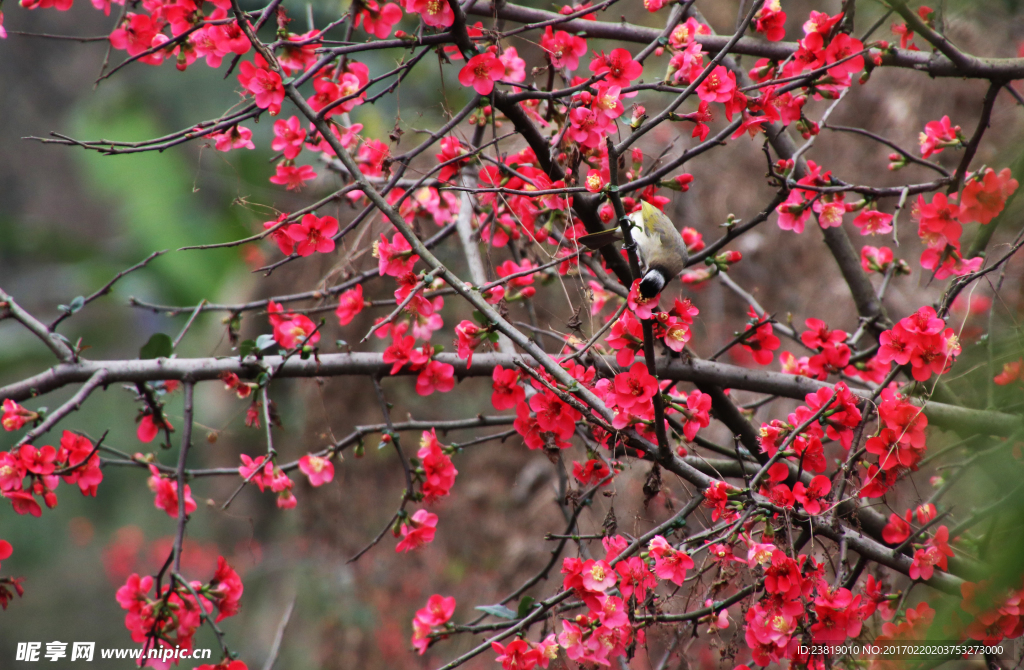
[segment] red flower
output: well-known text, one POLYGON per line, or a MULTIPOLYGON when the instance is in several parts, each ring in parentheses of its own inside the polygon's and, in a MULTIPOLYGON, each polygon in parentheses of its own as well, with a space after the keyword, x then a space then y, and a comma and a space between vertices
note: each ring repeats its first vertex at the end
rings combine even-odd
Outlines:
POLYGON ((13 552, 12 545, 8 541, 4 540, 0 540, 0 561, 5 560, 11 556, 13 552))
POLYGON ((881 234, 891 232, 892 228, 891 222, 894 216, 872 209, 864 209, 855 218, 853 223, 860 231, 862 235, 881 234))
POLYGON ((49 475, 54 471, 55 467, 54 463, 56 459, 56 449, 52 446, 47 445, 37 449, 36 447, 26 444, 21 447, 19 451, 19 456, 26 470, 30 473, 38 475, 49 475))
POLYGON ((299 468, 309 479, 311 486, 316 487, 332 481, 334 476, 334 464, 327 458, 308 454, 299 459, 299 468))
POLYGON ((492 376, 493 381, 492 390, 492 404, 496 410, 514 409, 517 403, 525 399, 525 390, 518 384, 519 372, 513 369, 505 370, 500 365, 495 367, 492 376))
MULTIPOLYGON (((167 23, 163 19, 144 14, 137 14, 129 12, 121 25, 111 32, 109 39, 112 47, 119 50, 126 50, 129 56, 136 56, 154 47, 154 42, 167 23)), ((152 54, 141 58, 142 62, 153 65, 159 65, 163 60, 165 55, 163 51, 157 51, 152 54)), ((71 0, 61 0, 69 8, 72 4, 71 0)))
POLYGON ((588 192, 593 193, 597 193, 602 191, 610 180, 606 170, 591 169, 588 173, 585 179, 585 187, 588 192))
POLYGON ((215 141, 215 149, 219 151, 224 152, 239 148, 243 148, 254 150, 255 146, 252 141, 252 131, 244 126, 240 126, 236 124, 223 132, 212 134, 209 137, 215 141))
POLYGON ((960 209, 960 219, 965 222, 974 221, 986 225, 1002 211, 1008 198, 1017 189, 1018 181, 1012 178, 1010 170, 1006 168, 997 173, 991 168, 987 168, 982 175, 975 175, 964 185, 960 209))
POLYGON ((885 542, 892 545, 897 545, 902 543, 909 537, 911 529, 909 522, 912 511, 908 510, 904 519, 894 513, 891 514, 888 522, 883 529, 882 535, 885 542))
POLYGON ((458 79, 463 86, 472 87, 479 95, 490 95, 494 87, 494 82, 502 78, 505 72, 505 66, 492 51, 488 51, 471 58, 468 62, 459 72, 458 79))
POLYGON ((542 431, 553 433, 559 440, 570 440, 575 430, 575 422, 582 418, 581 414, 575 409, 562 401, 549 390, 544 390, 533 395, 529 401, 529 406, 536 414, 536 421, 542 431))
POLYGON ((432 359, 419 374, 416 383, 416 392, 422 396, 431 395, 435 390, 444 393, 451 391, 454 387, 454 367, 450 365, 432 359))
POLYGON ((735 75, 723 66, 719 65, 705 78, 697 88, 698 97, 703 101, 724 103, 730 101, 733 97, 733 93, 736 89, 735 75))
POLYGON ((584 465, 574 460, 572 469, 573 475, 581 484, 588 486, 593 486, 603 481, 602 486, 607 486, 612 480, 604 481, 612 472, 603 461, 595 459, 590 459, 584 465))
POLYGON ((503 670, 532 670, 541 661, 541 655, 539 651, 532 648, 524 639, 515 639, 507 645, 503 645, 497 642, 492 642, 492 648, 498 655, 495 662, 501 663, 503 670))
POLYGON ((454 160, 466 154, 458 138, 453 136, 447 136, 440 140, 441 153, 434 154, 440 163, 448 163, 442 167, 438 175, 439 181, 447 181, 459 173, 461 166, 468 162, 468 158, 458 160, 454 160))
POLYGON ((210 583, 210 598, 216 604, 219 611, 216 623, 238 613, 238 604, 244 589, 242 582, 238 574, 226 561, 223 556, 218 556, 216 572, 210 583))
POLYGON ((452 25, 454 21, 454 15, 450 6, 446 0, 405 0, 405 9, 407 12, 420 14, 424 23, 428 26, 435 27, 447 27, 452 25))
POLYGON ((226 659, 215 665, 205 664, 199 666, 194 670, 248 670, 248 666, 243 661, 226 659))
POLYGON ((649 542, 648 549, 649 553, 655 560, 654 574, 659 578, 668 580, 680 587, 685 580, 687 570, 693 569, 695 564, 691 557, 684 552, 673 548, 662 535, 657 535, 649 542))
POLYGON ((696 390, 688 394, 686 401, 687 409, 689 413, 683 427, 683 433, 687 440, 693 441, 700 429, 707 427, 710 423, 711 396, 696 390))
POLYGON ((11 501, 14 511, 20 515, 29 514, 35 517, 41 517, 41 508, 32 495, 25 491, 8 491, 3 493, 4 497, 11 501))
POLYGON ((630 289, 627 299, 627 303, 629 308, 638 319, 650 319, 653 314, 653 309, 658 306, 658 297, 646 298, 639 293, 640 279, 635 279, 630 289))
POLYGON ((267 63, 260 54, 255 54, 254 62, 244 61, 240 64, 238 79, 242 87, 254 95, 256 105, 262 109, 267 109, 272 116, 278 115, 285 95, 281 77, 278 73, 271 71, 267 63))
POLYGON ((419 509, 411 519, 401 524, 401 540, 396 546, 396 553, 407 552, 432 542, 435 535, 438 516, 423 509, 419 509))
POLYGON ((827 64, 832 64, 847 58, 849 59, 828 69, 828 74, 836 79, 844 80, 864 69, 865 64, 863 55, 858 55, 850 58, 853 54, 863 51, 864 46, 861 41, 844 33, 839 33, 831 41, 825 51, 825 59, 827 64))
MULTIPOLYGON (((1022 366, 1024 366, 1024 359, 1018 359, 1020 360, 1004 364, 1001 372, 993 378, 994 383, 998 385, 1008 385, 1020 378, 1022 366)), ((2 487, 2 466, 0 466, 0 487, 2 487)))
POLYGON ((920 133, 919 140, 922 156, 927 158, 934 154, 941 153, 945 147, 961 146, 963 139, 960 126, 952 126, 948 116, 943 116, 941 120, 926 122, 924 132, 920 133))
POLYGON ((607 72, 604 82, 608 84, 624 88, 629 86, 631 81, 642 76, 643 70, 642 64, 634 60, 628 50, 621 48, 617 48, 607 55, 602 52, 591 61, 589 68, 595 75, 607 72))
POLYGON ((0 416, 0 423, 6 431, 12 431, 19 430, 29 421, 35 420, 39 414, 26 409, 11 399, 5 399, 2 408, 2 416, 0 416))
POLYGON ((298 224, 294 224, 286 228, 286 233, 296 244, 295 251, 299 256, 304 257, 308 256, 315 252, 328 253, 334 250, 335 246, 333 236, 337 234, 339 227, 337 219, 331 216, 318 217, 312 213, 306 213, 298 224))
POLYGON ((779 0, 768 0, 754 16, 754 26, 756 31, 765 35, 766 39, 770 41, 779 41, 785 38, 785 22, 787 17, 785 12, 781 11, 779 0))
POLYGON ((458 472, 454 467, 450 457, 443 451, 442 446, 437 439, 435 429, 423 432, 421 437, 420 448, 417 454, 423 469, 423 481, 421 489, 424 496, 424 503, 429 504, 449 494, 458 472))
POLYGON ((22 483, 26 475, 26 470, 20 458, 8 452, 0 452, 0 492, 19 490, 22 488, 22 483))
POLYGON ((302 126, 297 116, 293 116, 286 120, 275 120, 273 127, 274 137, 271 146, 274 151, 281 151, 286 159, 295 159, 299 154, 303 147, 307 132, 302 126))
POLYGON ((362 0, 362 8, 355 16, 355 26, 359 27, 361 21, 364 30, 380 39, 385 39, 390 36, 393 28, 403 17, 402 9, 394 3, 387 3, 381 9, 375 0, 362 0))
POLYGON ((547 26, 540 42, 541 48, 545 51, 553 66, 557 68, 565 68, 571 71, 577 69, 580 57, 586 54, 587 48, 586 41, 582 38, 563 31, 553 31, 552 26, 547 26))
MULTIPOLYGON (((282 347, 290 349, 299 345, 310 346, 317 344, 320 340, 320 335, 314 322, 304 315, 283 312, 283 316, 272 319, 274 340, 282 347)), ((277 303, 271 303, 272 308, 277 303)), ((280 305, 277 305, 278 311, 280 311, 280 305)))
POLYGON ((362 311, 365 306, 365 302, 363 298, 362 284, 354 288, 344 292, 339 298, 339 303, 335 313, 341 326, 346 326, 362 311))
POLYGON ((285 185, 288 190, 298 191, 304 186, 305 182, 315 179, 317 175, 315 171, 312 167, 307 165, 296 166, 285 161, 277 164, 275 175, 269 178, 269 182, 279 185, 285 185))
POLYGON ((823 475, 817 475, 811 481, 810 485, 806 488, 802 482, 797 482, 794 486, 793 491, 793 495, 796 500, 801 503, 807 513, 812 516, 820 514, 822 510, 822 506, 821 499, 828 495, 831 489, 831 480, 823 475))
MULTIPOLYGON (((178 517, 179 507, 178 482, 163 477, 155 466, 149 465, 151 476, 148 481, 149 488, 155 493, 154 505, 157 509, 161 509, 172 517, 178 517)), ((191 496, 190 488, 186 483, 184 492, 185 498, 185 515, 190 514, 197 509, 197 505, 191 496)))
POLYGON ((410 244, 400 233, 395 233, 390 244, 382 233, 380 241, 374 243, 373 255, 379 259, 379 274, 398 277, 412 271, 414 264, 419 260, 419 256, 413 253, 410 244))
POLYGON ((773 334, 773 328, 771 323, 763 323, 754 330, 753 325, 761 320, 752 307, 748 313, 752 321, 746 325, 746 332, 754 331, 743 340, 742 346, 753 354, 754 360, 761 365, 768 365, 773 359, 772 351, 778 349, 781 343, 778 337, 773 334))
POLYGON ((156 437, 160 430, 166 429, 173 432, 173 427, 165 417, 160 418, 156 418, 153 414, 147 413, 142 418, 137 429, 137 436, 140 441, 144 443, 149 443, 156 437))

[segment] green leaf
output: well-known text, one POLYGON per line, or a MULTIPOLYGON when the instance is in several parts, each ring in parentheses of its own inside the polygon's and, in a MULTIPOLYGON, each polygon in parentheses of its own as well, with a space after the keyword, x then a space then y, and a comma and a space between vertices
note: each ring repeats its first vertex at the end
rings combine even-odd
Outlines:
POLYGON ((170 357, 172 353, 172 343, 171 339, 168 335, 161 333, 155 333, 149 340, 140 350, 140 359, 151 359, 163 357, 170 357))
POLYGON ((477 606, 475 609, 497 617, 515 621, 518 617, 516 613, 504 605, 488 605, 486 606, 477 606))
POLYGON ((255 340, 247 339, 240 343, 239 348, 240 356, 244 358, 250 355, 254 355, 258 353, 259 349, 255 340))
POLYGON ((85 306, 85 301, 83 296, 78 296, 71 301, 70 305, 58 305, 58 309, 63 312, 70 315, 79 311, 85 306))
POLYGON ((265 351, 273 347, 277 346, 276 340, 274 338, 272 334, 263 334, 258 336, 255 343, 257 348, 261 351, 265 351))
POLYGON ((517 614, 517 618, 524 618, 533 610, 536 600, 530 596, 524 596, 519 602, 517 614))

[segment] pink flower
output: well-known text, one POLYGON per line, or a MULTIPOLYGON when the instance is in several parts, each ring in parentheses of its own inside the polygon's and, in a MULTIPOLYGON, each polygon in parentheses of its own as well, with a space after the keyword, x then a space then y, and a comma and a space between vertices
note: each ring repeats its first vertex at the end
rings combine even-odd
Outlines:
MULTIPOLYGON (((148 481, 149 487, 155 494, 154 504, 157 509, 161 509, 166 512, 168 516, 177 517, 179 512, 179 502, 178 483, 162 476, 155 466, 149 465, 151 476, 148 481)), ((185 515, 190 514, 197 509, 197 505, 191 496, 190 487, 186 484, 184 489, 185 501, 185 515)))
POLYGON ((422 489, 425 504, 429 504, 449 494, 458 472, 454 467, 450 457, 443 451, 442 446, 437 439, 435 429, 428 431, 423 431, 420 444, 420 448, 417 454, 424 471, 422 489))
POLYGON ((8 491, 3 493, 3 497, 11 501, 14 511, 20 515, 29 514, 34 517, 41 517, 41 507, 31 494, 25 491, 8 491))
POLYGON ((419 374, 416 383, 416 392, 422 396, 431 395, 435 390, 444 393, 451 391, 454 387, 454 367, 450 365, 432 359, 419 374))
POLYGON ((308 256, 315 252, 328 253, 334 250, 335 244, 333 237, 338 231, 338 221, 332 216, 317 217, 314 213, 306 213, 298 224, 294 224, 286 228, 286 233, 296 244, 295 250, 301 258, 308 256))
POLYGON ((540 42, 542 49, 546 52, 554 67, 559 68, 563 67, 571 71, 575 70, 578 66, 580 57, 587 53, 587 42, 582 38, 563 31, 553 31, 552 26, 547 26, 540 42))
POLYGON ((258 53, 254 58, 254 62, 244 61, 240 64, 238 79, 242 87, 254 95, 257 106, 263 109, 267 109, 272 116, 278 115, 285 95, 281 77, 278 73, 271 71, 265 60, 258 53))
POLYGON ((235 125, 221 133, 213 134, 209 137, 215 141, 215 149, 222 152, 226 152, 233 149, 242 148, 253 150, 255 147, 251 139, 252 135, 252 131, 244 126, 235 125))
POLYGON ((627 298, 627 303, 629 308, 638 319, 650 319, 653 314, 653 309, 658 306, 658 297, 645 298, 639 293, 640 279, 636 279, 633 283, 627 298))
POLYGON ((532 670, 540 661, 540 652, 532 648, 524 639, 515 639, 507 645, 503 645, 497 642, 492 642, 492 648, 498 655, 495 661, 501 664, 503 670, 532 670))
POLYGON ((502 78, 505 72, 505 66, 494 53, 489 51, 472 57, 469 61, 459 72, 458 79, 463 86, 472 87, 479 95, 490 95, 494 87, 494 82, 502 78))
POLYGON ((137 430, 137 436, 140 441, 144 443, 148 443, 152 441, 162 429, 173 430, 173 427, 166 418, 160 419, 155 418, 153 414, 145 414, 140 421, 137 430))
POLYGON ((966 222, 975 221, 982 224, 987 224, 1002 211, 1007 200, 1017 189, 1018 181, 1012 178, 1010 170, 1006 168, 997 173, 991 168, 987 168, 982 175, 975 175, 964 185, 960 209, 960 220, 966 222))
POLYGON ((332 481, 334 476, 334 464, 327 458, 307 454, 299 459, 299 468, 309 479, 311 486, 316 487, 332 481))
POLYGON ((425 24, 432 27, 447 27, 452 25, 454 21, 454 14, 447 0, 405 0, 405 9, 407 12, 420 14, 425 24))
POLYGON ((657 379, 648 373, 646 365, 640 362, 635 362, 628 372, 621 373, 615 376, 614 383, 615 403, 620 407, 633 413, 642 413, 651 402, 658 389, 657 379))
POLYGON ((227 562, 223 556, 218 556, 216 572, 210 582, 209 596, 218 609, 218 616, 216 622, 237 614, 239 607, 239 602, 244 590, 243 584, 238 574, 227 562))
POLYGON ((28 410, 21 406, 16 402, 10 399, 5 399, 2 406, 2 416, 0 416, 0 423, 6 431, 13 431, 21 429, 27 422, 35 419, 38 417, 37 413, 28 410))
POLYGON ((733 97, 733 93, 736 89, 735 75, 723 66, 719 65, 705 78, 697 88, 698 97, 703 101, 724 103, 730 101, 733 97))
POLYGON ((396 546, 396 552, 401 553, 410 551, 433 541, 435 536, 438 516, 420 508, 408 521, 401 524, 401 540, 396 546))
POLYGON ((395 24, 402 20, 403 14, 401 8, 393 3, 387 3, 381 9, 375 0, 362 0, 362 8, 355 17, 355 24, 358 28, 361 21, 364 30, 380 39, 385 39, 389 37, 395 24))
POLYGON ((492 404, 496 410, 505 410, 515 408, 517 403, 525 399, 525 390, 518 384, 519 372, 513 369, 504 370, 500 365, 495 367, 492 376, 493 381, 492 404))
POLYGON ((821 499, 825 497, 831 489, 831 480, 823 475, 817 475, 811 481, 810 485, 806 488, 802 482, 798 482, 794 485, 793 494, 796 500, 801 503, 808 514, 814 516, 820 514, 822 510, 821 499))
POLYGON ((366 304, 363 297, 363 292, 362 285, 360 284, 354 288, 344 292, 339 298, 339 303, 335 313, 341 326, 346 326, 362 311, 366 304))
POLYGON ((691 557, 685 553, 672 547, 662 536, 657 535, 650 542, 648 548, 649 554, 654 557, 655 561, 654 573, 661 579, 666 579, 677 585, 682 585, 685 579, 687 570, 694 568, 694 563, 691 557))
POLYGON ((853 225, 860 229, 862 235, 884 234, 892 231, 892 227, 891 223, 894 216, 872 209, 864 209, 854 218, 853 225))
POLYGON ((5 560, 11 556, 13 552, 13 549, 11 544, 5 540, 0 540, 0 561, 5 560))
POLYGON ((591 193, 597 193, 602 191, 609 181, 609 177, 604 170, 591 169, 586 176, 585 183, 586 190, 591 193))
POLYGON ((959 146, 962 142, 962 137, 959 126, 952 126, 948 116, 943 116, 941 120, 926 122, 924 132, 920 133, 919 140, 922 156, 926 158, 943 151, 945 147, 959 146))
POLYGON ((293 116, 286 120, 275 120, 273 127, 274 137, 271 146, 274 151, 282 151, 286 159, 295 159, 302 150, 307 131, 303 128, 297 116, 293 116))
POLYGON ((271 301, 268 307, 268 317, 274 329, 274 338, 283 348, 290 349, 300 344, 309 345, 315 345, 320 339, 320 334, 312 320, 304 315, 283 312, 280 305, 271 301))
POLYGON ((400 233, 396 233, 389 244, 383 233, 379 242, 374 243, 373 255, 379 259, 379 274, 397 277, 401 276, 412 271, 414 264, 419 260, 419 256, 413 253, 410 244, 400 233))
POLYGON ((285 185, 288 191, 299 191, 305 184, 305 182, 315 179, 317 175, 313 168, 307 165, 301 166, 297 166, 290 164, 286 161, 278 164, 276 168, 276 172, 274 176, 269 178, 269 182, 279 185, 285 185))
POLYGON ((608 73, 604 80, 607 84, 626 88, 632 80, 639 78, 643 72, 642 64, 634 60, 628 50, 618 47, 606 56, 603 52, 591 61, 589 68, 594 74, 608 73))
POLYGON ((428 626, 441 626, 450 620, 454 612, 457 600, 453 597, 443 597, 438 594, 434 594, 428 598, 427 604, 423 609, 416 611, 415 618, 428 626))
POLYGON ((515 47, 508 47, 498 56, 505 67, 505 72, 502 78, 511 82, 522 82, 526 79, 525 68, 525 61, 519 57, 515 47))

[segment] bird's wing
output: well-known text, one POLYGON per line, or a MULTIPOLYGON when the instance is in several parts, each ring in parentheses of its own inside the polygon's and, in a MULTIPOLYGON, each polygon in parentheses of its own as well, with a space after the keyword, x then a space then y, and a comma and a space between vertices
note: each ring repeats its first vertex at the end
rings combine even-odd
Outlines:
POLYGON ((609 229, 581 236, 576 239, 590 249, 597 250, 622 238, 621 230, 616 228, 609 229))

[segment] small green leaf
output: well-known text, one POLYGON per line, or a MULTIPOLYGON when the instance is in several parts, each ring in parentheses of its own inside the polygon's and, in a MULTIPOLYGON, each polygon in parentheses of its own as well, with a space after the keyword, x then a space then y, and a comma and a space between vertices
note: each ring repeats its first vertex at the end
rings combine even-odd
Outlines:
POLYGON ((72 300, 69 306, 70 313, 73 314, 79 311, 83 308, 85 304, 85 300, 83 296, 78 296, 72 300))
POLYGON ((488 605, 486 606, 477 606, 475 609, 497 617, 510 620, 514 620, 518 618, 517 613, 503 605, 488 605))
POLYGON ((523 618, 529 614, 534 608, 536 600, 530 596, 524 596, 520 601, 518 607, 517 618, 523 618))
POLYGON ((258 336, 255 343, 257 347, 260 351, 265 351, 273 347, 277 346, 276 340, 274 338, 272 334, 263 334, 258 336))
POLYGON ((153 359, 163 357, 170 357, 172 353, 172 343, 171 339, 168 335, 161 333, 155 333, 149 340, 140 350, 140 359, 153 359))
POLYGON ((254 355, 258 353, 259 349, 255 340, 247 339, 240 343, 239 348, 240 356, 244 358, 250 355, 254 355))

